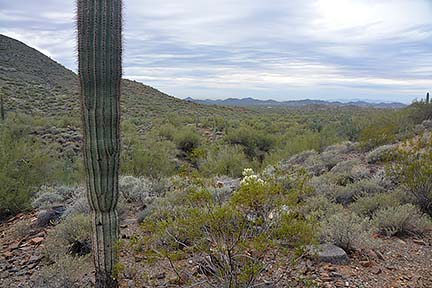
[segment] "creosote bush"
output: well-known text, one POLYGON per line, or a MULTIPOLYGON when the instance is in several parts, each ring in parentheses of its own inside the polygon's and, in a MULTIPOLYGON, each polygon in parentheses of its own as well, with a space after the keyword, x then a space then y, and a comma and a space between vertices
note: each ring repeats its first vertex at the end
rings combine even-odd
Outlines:
POLYGON ((250 169, 244 169, 243 179, 237 191, 231 192, 220 198, 218 194, 199 185, 191 186, 187 189, 170 191, 166 198, 155 201, 144 217, 141 226, 144 235, 136 241, 137 248, 143 251, 149 261, 160 259, 167 259, 171 264, 170 266, 178 276, 183 270, 175 261, 181 259, 185 259, 193 255, 202 255, 204 261, 198 270, 205 275, 210 286, 221 287, 250 287, 259 282, 260 275, 267 266, 266 257, 270 251, 284 252, 287 246, 295 250, 313 242, 315 238, 313 223, 294 210, 297 204, 296 189, 285 191, 271 179, 263 180, 250 169))

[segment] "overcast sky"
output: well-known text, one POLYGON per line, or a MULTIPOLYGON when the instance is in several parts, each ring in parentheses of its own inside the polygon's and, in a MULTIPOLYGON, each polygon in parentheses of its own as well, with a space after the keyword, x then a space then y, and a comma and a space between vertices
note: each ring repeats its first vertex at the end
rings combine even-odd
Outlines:
MULTIPOLYGON (((298 99, 362 99, 409 102, 413 99, 423 97, 428 90, 432 90, 432 0, 174 0, 124 0, 124 73, 126 78, 135 79, 177 97, 211 98, 246 97, 281 100, 298 99)), ((75 1, 59 0, 0 0, 0 33, 17 39, 39 50, 67 67, 76 71, 74 17, 75 1)))

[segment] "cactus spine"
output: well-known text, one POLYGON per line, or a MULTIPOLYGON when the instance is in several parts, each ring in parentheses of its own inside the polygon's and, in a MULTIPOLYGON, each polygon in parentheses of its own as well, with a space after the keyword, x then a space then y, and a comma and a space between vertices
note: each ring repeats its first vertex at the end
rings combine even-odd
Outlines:
POLYGON ((115 275, 115 269, 118 258, 114 246, 118 238, 118 218, 117 214, 119 159, 120 153, 120 87, 122 70, 121 63, 122 41, 121 37, 122 21, 122 0, 77 0, 77 11, 78 49, 81 111, 84 138, 83 151, 87 189, 87 195, 92 212, 93 224, 93 253, 96 272, 96 287, 119 287, 115 275))

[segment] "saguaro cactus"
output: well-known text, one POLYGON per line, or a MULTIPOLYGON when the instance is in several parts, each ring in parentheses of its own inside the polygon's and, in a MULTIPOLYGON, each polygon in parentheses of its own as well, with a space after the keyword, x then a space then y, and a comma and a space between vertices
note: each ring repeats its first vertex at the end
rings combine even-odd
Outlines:
POLYGON ((2 92, 0 95, 0 116, 2 121, 6 120, 5 119, 4 101, 4 96, 2 92))
POLYGON ((96 273, 96 287, 119 287, 114 274, 117 261, 117 256, 114 246, 118 236, 118 218, 117 214, 119 159, 120 153, 120 88, 122 70, 121 61, 122 40, 121 36, 122 22, 122 0, 77 0, 77 18, 79 73, 81 108, 84 141, 83 150, 87 188, 87 195, 92 212, 93 224, 93 250, 96 273))

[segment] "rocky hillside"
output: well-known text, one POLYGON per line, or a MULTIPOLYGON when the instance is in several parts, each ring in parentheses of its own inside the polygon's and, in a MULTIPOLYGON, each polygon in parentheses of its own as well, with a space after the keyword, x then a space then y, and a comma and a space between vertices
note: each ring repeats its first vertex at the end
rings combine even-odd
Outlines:
MULTIPOLYGON (((35 49, 21 42, 0 34, 0 85, 6 95, 6 111, 15 111, 25 113, 34 113, 44 115, 63 115, 69 112, 74 116, 79 108, 78 81, 76 74, 35 49)), ((182 100, 168 95, 156 89, 138 82, 124 79, 123 85, 122 106, 123 114, 127 117, 135 117, 145 119, 176 113, 193 116, 205 115, 234 116, 240 112, 248 112, 242 108, 226 108, 203 105, 182 100)))
MULTIPOLYGON (((328 147, 323 152, 307 151, 280 162, 277 167, 269 167, 258 177, 272 177, 276 172, 286 185, 291 173, 302 168, 310 175, 307 185, 312 189, 296 213, 312 216, 319 221, 321 237, 317 240, 328 244, 316 246, 326 250, 315 255, 303 254, 299 257, 294 255, 274 252, 264 259, 268 267, 260 273, 259 279, 269 287, 369 287, 432 287, 432 269, 430 265, 432 240, 430 219, 415 210, 408 192, 384 172, 392 161, 387 157, 397 146, 404 147, 404 142, 382 146, 368 152, 359 149, 356 143, 347 142, 328 147), (379 229, 383 225, 397 225, 400 231, 379 229), (414 214, 401 215, 407 212, 402 208, 410 208, 414 214), (428 222, 417 222, 421 218, 428 222), (398 220, 403 222, 400 228, 398 220)), ((37 194, 33 203, 34 211, 30 213, 20 214, 0 224, 0 283, 5 283, 10 287, 94 287, 93 270, 90 256, 88 206, 85 198, 84 187, 78 186, 45 187, 37 194)), ((173 262, 180 271, 177 276, 167 262, 162 260, 147 263, 143 244, 138 244, 141 249, 133 249, 144 235, 148 236, 139 224, 158 210, 148 210, 146 204, 164 209, 163 203, 177 193, 188 193, 183 190, 190 184, 186 178, 176 177, 164 183, 142 177, 123 176, 120 180, 121 199, 119 205, 121 223, 120 232, 123 245, 120 254, 120 262, 125 266, 119 277, 121 287, 191 287, 191 283, 197 287, 219 287, 205 285, 207 258, 199 253, 193 253, 173 262), (161 191, 169 191, 167 195, 160 195, 161 191)), ((206 179, 205 185, 213 194, 224 193, 235 195, 241 185, 239 179, 225 178, 206 179)), ((421 132, 408 143, 418 142, 419 137, 430 139, 431 121, 427 121, 418 127, 421 132)))

